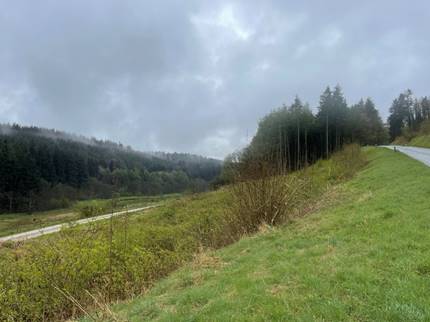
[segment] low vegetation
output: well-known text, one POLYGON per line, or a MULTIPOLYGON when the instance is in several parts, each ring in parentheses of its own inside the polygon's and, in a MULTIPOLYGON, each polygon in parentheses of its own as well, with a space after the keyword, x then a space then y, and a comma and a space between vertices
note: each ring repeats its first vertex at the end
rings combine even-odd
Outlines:
POLYGON ((321 160, 312 166, 288 175, 279 174, 279 168, 269 162, 258 160, 252 161, 248 160, 243 164, 239 165, 235 171, 235 183, 230 186, 230 192, 234 201, 229 213, 231 217, 227 226, 233 235, 243 235, 256 232, 262 224, 275 225, 285 224, 309 211, 325 191, 330 183, 337 183, 352 176, 366 162, 358 145, 348 145, 340 152, 334 153, 329 160, 321 160))
POLYGON ((420 135, 416 137, 414 137, 410 142, 409 141, 410 145, 418 147, 430 148, 430 134, 426 134, 424 135, 420 135))
MULTIPOLYGON (((94 200, 79 201, 69 208, 64 209, 38 212, 34 212, 30 214, 24 213, 0 214, 0 237, 6 236, 57 224, 71 222, 79 219, 88 217, 103 213, 110 213, 112 210, 112 200, 96 199, 94 200)), ((113 210, 118 211, 126 209, 137 208, 162 202, 169 199, 179 198, 180 194, 169 194, 171 195, 153 196, 140 196, 118 197, 115 201, 113 210)))
POLYGON ((430 148, 430 119, 421 122, 419 126, 417 131, 413 131, 406 129, 403 130, 403 135, 397 137, 393 143, 400 145, 407 145, 419 147, 430 148))
MULTIPOLYGON (((146 292, 159 279, 191 260, 199 253, 208 249, 216 249, 231 243, 255 231, 254 227, 275 224, 262 212, 256 213, 254 225, 244 230, 234 229, 242 226, 244 218, 233 204, 239 200, 237 195, 231 193, 228 187, 215 192, 185 197, 175 201, 169 201, 163 206, 143 216, 130 215, 116 218, 100 223, 66 230, 55 236, 49 236, 23 244, 5 244, 0 251, 0 320, 11 321, 21 321, 56 320, 72 317, 86 312, 97 304, 123 299, 146 292)), ((338 153, 330 160, 321 161, 314 165, 312 172, 314 179, 308 179, 313 198, 305 196, 307 200, 293 201, 298 195, 292 194, 294 180, 305 180, 306 173, 296 174, 297 179, 292 179, 287 176, 279 176, 277 182, 288 189, 284 190, 282 199, 288 197, 293 207, 287 206, 283 220, 275 220, 277 224, 284 223, 286 218, 292 219, 293 212, 297 215, 307 213, 329 187, 347 177, 362 165, 362 157, 349 158, 351 153, 359 153, 359 148, 352 146, 338 153)), ((260 206, 266 202, 262 198, 260 206)))
POLYGON ((241 239, 238 243, 218 251, 199 254, 191 263, 155 285, 148 293, 131 301, 119 304, 109 309, 114 312, 105 316, 117 321, 268 321, 430 321, 430 298, 428 294, 428 284, 430 280, 430 258, 428 252, 430 238, 428 222, 430 169, 404 155, 380 148, 368 148, 366 154, 370 162, 367 167, 350 181, 338 188, 337 202, 306 217, 279 228, 264 226, 256 236, 241 239))
POLYGON ((192 257, 199 247, 212 247, 217 241, 212 236, 222 237, 221 233, 216 233, 218 211, 225 203, 226 194, 221 191, 200 196, 185 197, 177 201, 170 201, 164 206, 144 215, 133 215, 117 217, 102 223, 87 225, 66 230, 61 233, 30 241, 23 244, 7 243, 0 251, 0 321, 27 321, 56 320, 82 313, 73 302, 77 300, 83 308, 93 305, 93 299, 87 291, 104 302, 138 294, 150 287, 154 281, 170 272, 192 257))

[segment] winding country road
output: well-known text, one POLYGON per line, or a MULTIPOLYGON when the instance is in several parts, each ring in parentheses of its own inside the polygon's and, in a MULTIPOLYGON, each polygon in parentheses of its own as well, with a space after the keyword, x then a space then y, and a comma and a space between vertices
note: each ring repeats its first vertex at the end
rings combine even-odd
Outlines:
POLYGON ((394 150, 394 148, 399 151, 425 164, 430 167, 430 150, 429 148, 425 148, 406 146, 391 145, 389 146, 385 146, 383 147, 388 148, 394 150))
POLYGON ((39 237, 43 235, 59 232, 61 229, 70 227, 71 226, 86 224, 92 222, 103 220, 122 215, 127 214, 143 211, 153 208, 158 207, 158 205, 149 206, 138 208, 122 211, 112 213, 79 220, 69 223, 59 224, 38 229, 25 232, 4 237, 0 238, 0 243, 8 241, 21 241, 39 237))

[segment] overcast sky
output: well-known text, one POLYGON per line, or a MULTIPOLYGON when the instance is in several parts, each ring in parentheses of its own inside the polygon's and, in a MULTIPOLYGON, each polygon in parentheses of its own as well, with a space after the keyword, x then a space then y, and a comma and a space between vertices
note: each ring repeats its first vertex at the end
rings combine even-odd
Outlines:
POLYGON ((259 119, 274 108, 291 101, 296 94, 316 107, 320 94, 326 85, 341 84, 349 103, 355 103, 360 97, 372 96, 384 119, 394 97, 407 88, 411 88, 418 96, 430 94, 430 3, 426 1, 371 0, 367 1, 302 1, 284 0, 262 1, 175 1, 75 0, 71 1, 43 0, 38 1, 0 0, 0 122, 11 122, 53 128, 128 144, 137 149, 189 152, 220 158, 244 145, 255 132, 259 119))

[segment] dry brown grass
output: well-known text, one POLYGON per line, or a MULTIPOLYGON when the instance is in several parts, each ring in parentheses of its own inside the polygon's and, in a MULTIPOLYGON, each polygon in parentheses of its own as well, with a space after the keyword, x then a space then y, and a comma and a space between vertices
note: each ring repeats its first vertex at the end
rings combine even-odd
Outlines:
POLYGON ((194 259, 191 264, 192 269, 202 269, 200 268, 206 269, 208 268, 213 269, 217 269, 221 268, 226 265, 226 263, 222 261, 220 257, 215 256, 211 253, 206 251, 204 251, 197 253, 194 257, 194 259))

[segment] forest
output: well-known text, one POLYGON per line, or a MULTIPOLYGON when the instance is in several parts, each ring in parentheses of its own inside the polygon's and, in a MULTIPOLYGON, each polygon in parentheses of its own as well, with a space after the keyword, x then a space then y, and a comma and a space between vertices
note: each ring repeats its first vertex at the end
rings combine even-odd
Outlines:
POLYGON ((232 180, 232 169, 240 165, 248 165, 252 163, 269 164, 279 172, 289 172, 298 170, 311 164, 322 158, 327 158, 334 152, 341 150, 345 144, 357 143, 362 146, 387 144, 394 141, 406 143, 410 138, 421 133, 430 133, 430 99, 426 97, 418 98, 414 96, 411 90, 406 90, 394 99, 389 110, 390 114, 385 125, 374 102, 370 97, 361 99, 356 103, 349 106, 340 85, 333 88, 327 87, 320 96, 319 105, 313 109, 296 96, 291 105, 284 105, 268 114, 259 122, 258 129, 249 146, 239 152, 229 155, 226 159, 226 163, 222 176, 227 182, 232 180))
POLYGON ((87 138, 54 130, 25 126, 2 124, 0 130, 0 212, 7 212, 43 210, 68 207, 72 201, 80 199, 109 198, 114 194, 124 195, 137 194, 153 195, 189 191, 204 191, 220 172, 221 161, 188 154, 176 153, 142 153, 118 143, 87 138))
POLYGON ((390 108, 390 115, 388 119, 390 137, 393 141, 402 137, 407 140, 421 132, 428 134, 430 133, 430 99, 426 96, 419 98, 415 97, 410 89, 400 94, 393 102, 390 108))
POLYGON ((265 116, 259 123, 257 132, 250 145, 241 152, 239 156, 236 154, 229 156, 228 160, 230 164, 241 159, 245 165, 251 160, 259 160, 276 166, 287 172, 298 170, 322 158, 326 158, 334 152, 339 150, 347 143, 357 143, 361 145, 376 145, 388 143, 388 132, 382 120, 374 103, 371 98, 362 99, 356 104, 349 106, 339 85, 334 88, 327 87, 321 95, 315 114, 307 103, 303 103, 300 98, 296 97, 291 105, 284 105, 265 116))
POLYGON ((386 144, 402 137, 409 138, 430 125, 430 99, 426 97, 416 98, 409 89, 393 100, 387 124, 383 122, 373 100, 369 98, 362 98, 356 103, 349 106, 340 85, 333 88, 327 87, 320 96, 319 105, 313 109, 296 96, 291 105, 284 105, 268 114, 259 122, 258 129, 249 146, 227 157, 221 176, 222 161, 189 154, 156 152, 148 153, 139 152, 119 143, 88 138, 55 130, 6 124, 0 126, 0 212, 8 212, 42 210, 68 207, 72 201, 81 199, 108 198, 115 194, 124 195, 138 194, 151 195, 189 191, 205 191, 212 184, 216 185, 231 182, 231 164, 247 164, 257 160, 276 166, 278 171, 289 172, 298 170, 311 164, 322 158, 327 158, 334 152, 341 150, 345 144, 374 145, 386 144))

